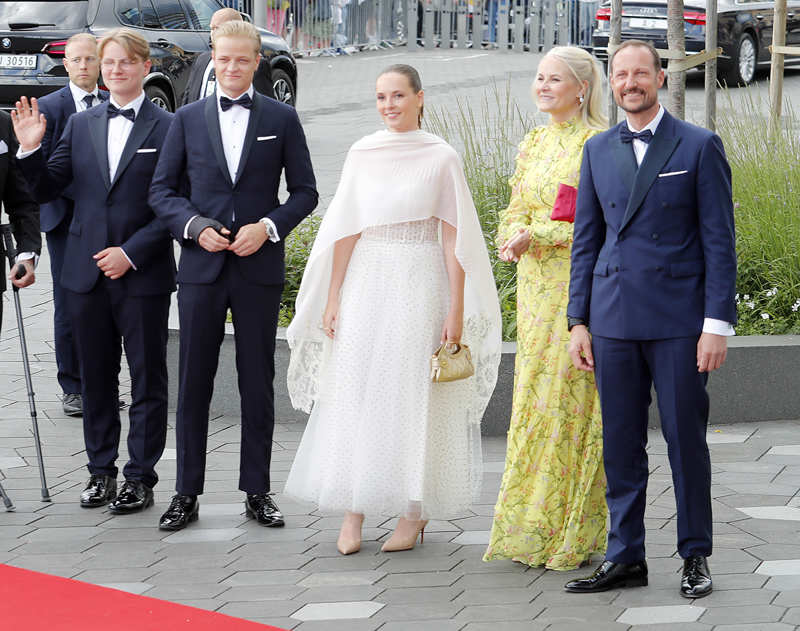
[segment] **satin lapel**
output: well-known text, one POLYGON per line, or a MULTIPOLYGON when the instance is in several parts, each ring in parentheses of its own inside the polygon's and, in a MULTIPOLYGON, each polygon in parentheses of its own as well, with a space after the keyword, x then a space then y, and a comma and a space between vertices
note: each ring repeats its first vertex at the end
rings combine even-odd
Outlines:
POLYGON ((155 125, 156 121, 153 115, 153 110, 156 106, 151 103, 147 98, 145 98, 129 135, 116 170, 114 180, 111 185, 113 186, 120 178, 129 164, 136 152, 141 146, 155 125))
POLYGON ((222 142, 217 103, 216 93, 211 94, 206 100, 204 112, 211 145, 221 171, 229 185, 233 186, 224 153, 222 142))
POLYGON ((631 193, 634 183, 637 171, 637 166, 635 156, 631 144, 622 142, 617 129, 609 140, 617 168, 626 192, 631 193))
POLYGON ((254 96, 253 103, 248 120, 248 124, 245 137, 236 177, 237 183, 244 170, 245 166, 257 132, 257 128, 260 116, 263 109, 261 99, 265 98, 254 92, 254 96))
POLYGON ((95 156, 97 160, 101 177, 107 190, 110 189, 109 170, 107 147, 107 132, 108 122, 106 105, 99 105, 94 108, 87 110, 89 117, 88 125, 95 156))
POLYGON ((640 207, 645 197, 655 181, 661 169, 672 154, 681 140, 674 136, 674 120, 666 111, 651 141, 644 158, 636 174, 625 214, 619 229, 621 231, 630 221, 640 207))

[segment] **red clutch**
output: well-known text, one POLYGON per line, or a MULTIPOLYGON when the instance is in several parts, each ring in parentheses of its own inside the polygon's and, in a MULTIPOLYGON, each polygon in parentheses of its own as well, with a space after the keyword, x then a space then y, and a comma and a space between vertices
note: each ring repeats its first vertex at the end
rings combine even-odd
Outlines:
POLYGON ((577 192, 576 188, 560 182, 558 189, 556 198, 551 216, 552 220, 574 223, 576 206, 577 192))

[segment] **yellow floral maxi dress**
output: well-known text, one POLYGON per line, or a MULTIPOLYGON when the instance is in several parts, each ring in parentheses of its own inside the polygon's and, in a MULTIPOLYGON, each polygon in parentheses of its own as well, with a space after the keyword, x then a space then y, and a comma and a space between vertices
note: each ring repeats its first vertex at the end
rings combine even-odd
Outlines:
POLYGON ((512 192, 509 207, 501 213, 497 242, 502 243, 523 228, 529 230, 533 240, 517 266, 517 348, 512 413, 508 435, 506 462, 485 561, 508 558, 533 566, 559 570, 575 569, 593 554, 605 552, 607 511, 602 453, 602 430, 600 409, 593 374, 575 370, 567 352, 569 337, 566 321, 573 223, 549 219, 560 182, 577 188, 584 141, 596 134, 576 119, 535 129, 520 143, 516 171, 510 181, 512 192))

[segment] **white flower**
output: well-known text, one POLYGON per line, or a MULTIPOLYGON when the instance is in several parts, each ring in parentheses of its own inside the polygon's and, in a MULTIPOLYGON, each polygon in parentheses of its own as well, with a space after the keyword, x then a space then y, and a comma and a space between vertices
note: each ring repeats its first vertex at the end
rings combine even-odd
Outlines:
POLYGON ((797 310, 800 309, 800 305, 796 304, 793 304, 791 308, 793 312, 799 311, 797 310))
POLYGON ((753 301, 749 301, 745 303, 748 308, 753 309, 755 304, 753 301))
POLYGON ((747 294, 746 293, 743 297, 743 300, 748 301, 750 298, 751 297, 747 294))
POLYGON ((735 298, 736 303, 739 303, 740 299, 740 297, 738 293, 736 293, 735 298))
POLYGON ((766 320, 770 319, 770 315, 767 313, 762 313, 760 314, 762 319, 766 320))
POLYGON ((766 295, 769 297, 772 297, 776 295, 778 291, 777 288, 778 287, 772 287, 771 289, 766 291, 766 295))

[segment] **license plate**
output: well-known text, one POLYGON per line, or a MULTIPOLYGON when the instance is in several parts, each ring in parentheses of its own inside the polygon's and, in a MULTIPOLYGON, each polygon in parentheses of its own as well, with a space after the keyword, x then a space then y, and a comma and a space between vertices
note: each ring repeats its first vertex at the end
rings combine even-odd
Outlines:
POLYGON ((667 30, 667 20, 663 19, 643 18, 630 18, 629 25, 632 28, 638 28, 648 30, 654 30, 658 29, 667 30))
POLYGON ((0 68, 27 69, 35 69, 37 65, 37 55, 24 55, 2 54, 0 57, 0 68))

